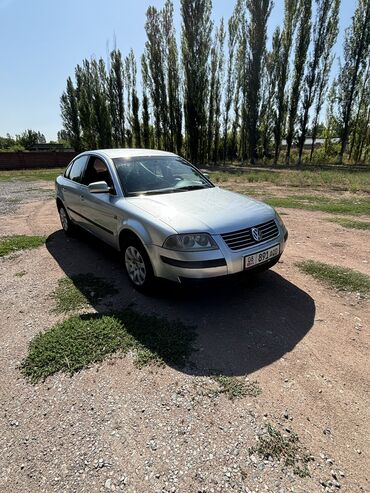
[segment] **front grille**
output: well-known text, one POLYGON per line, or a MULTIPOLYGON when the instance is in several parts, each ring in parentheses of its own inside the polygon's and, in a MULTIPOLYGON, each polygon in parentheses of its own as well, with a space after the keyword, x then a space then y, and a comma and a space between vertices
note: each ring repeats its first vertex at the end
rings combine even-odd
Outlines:
POLYGON ((260 231, 262 237, 260 241, 256 241, 253 237, 251 231, 252 228, 248 228, 236 231, 230 233, 222 234, 221 236, 227 245, 231 250, 241 250, 272 239, 279 235, 279 231, 274 219, 265 223, 254 226, 256 228, 260 231))

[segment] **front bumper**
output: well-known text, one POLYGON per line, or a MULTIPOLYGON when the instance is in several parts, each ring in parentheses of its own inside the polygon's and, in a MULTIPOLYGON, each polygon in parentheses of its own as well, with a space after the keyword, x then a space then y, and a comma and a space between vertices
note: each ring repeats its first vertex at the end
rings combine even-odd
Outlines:
POLYGON ((147 246, 149 255, 152 262, 155 276, 176 282, 183 282, 187 279, 209 279, 236 274, 244 271, 244 257, 266 250, 278 244, 280 248, 279 258, 284 251, 288 236, 288 233, 286 229, 279 228, 279 236, 271 240, 259 243, 251 247, 237 251, 232 251, 225 243, 220 235, 213 235, 220 249, 201 252, 180 252, 169 250, 159 246, 151 245, 147 246))

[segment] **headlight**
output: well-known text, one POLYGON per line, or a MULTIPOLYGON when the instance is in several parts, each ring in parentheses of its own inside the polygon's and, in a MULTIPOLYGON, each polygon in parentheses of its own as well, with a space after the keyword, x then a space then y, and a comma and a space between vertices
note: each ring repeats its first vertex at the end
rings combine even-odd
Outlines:
POLYGON ((275 211, 276 216, 276 220, 277 220, 280 226, 280 227, 284 229, 285 227, 284 223, 282 219, 279 214, 275 211))
POLYGON ((198 234, 186 234, 174 235, 167 238, 162 247, 172 250, 185 251, 194 251, 215 250, 219 249, 216 243, 210 235, 206 233, 202 233, 198 234))

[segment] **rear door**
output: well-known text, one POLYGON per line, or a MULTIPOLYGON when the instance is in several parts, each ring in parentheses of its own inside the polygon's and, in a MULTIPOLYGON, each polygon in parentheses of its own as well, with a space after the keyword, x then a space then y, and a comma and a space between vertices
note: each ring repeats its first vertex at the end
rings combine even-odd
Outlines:
POLYGON ((66 171, 62 186, 63 201, 67 209, 69 215, 73 220, 75 222, 85 227, 86 222, 81 215, 81 211, 83 199, 85 192, 86 186, 82 184, 82 182, 86 166, 89 156, 84 154, 83 156, 76 158, 66 171))
POLYGON ((118 219, 115 204, 117 200, 117 195, 109 166, 102 158, 92 155, 89 159, 86 167, 82 183, 85 187, 83 193, 83 198, 81 204, 81 213, 86 221, 86 227, 95 235, 99 237, 108 243, 115 246, 116 242, 117 226, 118 219), (101 181, 105 181, 111 189, 111 193, 91 193, 88 189, 89 184, 101 181))

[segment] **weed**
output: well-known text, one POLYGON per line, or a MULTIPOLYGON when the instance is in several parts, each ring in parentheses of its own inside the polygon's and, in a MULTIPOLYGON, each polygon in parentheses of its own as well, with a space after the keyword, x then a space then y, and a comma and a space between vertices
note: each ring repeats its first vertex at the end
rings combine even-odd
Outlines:
POLYGON ((331 218, 326 220, 330 222, 336 223, 345 228, 351 229, 366 230, 370 230, 370 222, 369 222, 354 220, 346 218, 331 218))
POLYGON ((246 396, 257 396, 261 393, 261 389, 256 381, 252 382, 246 381, 244 378, 232 376, 224 376, 220 375, 211 377, 218 383, 220 390, 217 391, 217 393, 223 393, 231 400, 242 398, 246 396))
POLYGON ((308 261, 298 262, 296 265, 304 272, 323 282, 330 287, 341 291, 358 292, 365 295, 370 292, 370 279, 367 275, 351 269, 338 266, 334 266, 311 260, 306 260, 308 261))
POLYGON ((322 196, 303 196, 295 196, 279 197, 265 197, 263 201, 274 207, 302 209, 314 211, 319 211, 337 214, 348 214, 352 215, 361 214, 370 215, 370 201, 367 199, 346 199, 342 198, 338 199, 334 199, 322 196))
POLYGON ((47 237, 41 236, 14 235, 0 238, 0 257, 13 253, 17 251, 37 248, 45 243, 47 237))
POLYGON ((271 458, 275 460, 282 460, 285 465, 293 467, 293 472, 301 477, 306 477, 310 475, 308 465, 310 458, 309 454, 300 447, 298 436, 294 433, 291 433, 287 436, 283 436, 281 432, 277 430, 270 424, 268 424, 266 433, 263 435, 258 437, 258 443, 256 446, 249 449, 249 454, 258 453, 264 460, 271 458))
POLYGON ((122 313, 106 315, 96 314, 88 314, 71 317, 36 336, 32 341, 29 348, 28 354, 21 364, 21 372, 32 382, 37 382, 60 371, 65 372, 71 375, 94 363, 101 362, 107 357, 117 352, 124 354, 130 351, 134 356, 135 363, 139 368, 149 364, 161 365, 165 363, 180 365, 184 364, 191 354, 195 337, 194 331, 179 322, 171 322, 158 317, 139 314, 130 309, 122 313))
POLYGON ((86 308, 97 303, 102 299, 107 296, 116 294, 118 292, 111 283, 101 278, 97 277, 89 273, 87 274, 79 274, 74 276, 61 278, 58 282, 58 285, 52 296, 56 302, 56 306, 55 311, 59 313, 66 313, 70 311, 75 311, 79 309, 86 308))
POLYGON ((210 177, 213 182, 227 184, 228 182, 249 183, 267 183, 279 186, 288 187, 311 188, 357 192, 361 191, 366 192, 370 192, 370 173, 365 171, 361 172, 352 172, 349 170, 337 171, 339 170, 303 170, 299 171, 295 170, 252 170, 246 172, 242 171, 230 172, 226 172, 220 171, 211 173, 210 177))
POLYGON ((51 168, 49 169, 36 169, 20 170, 4 171, 0 171, 0 181, 40 181, 54 181, 56 177, 65 170, 62 168, 51 168))

